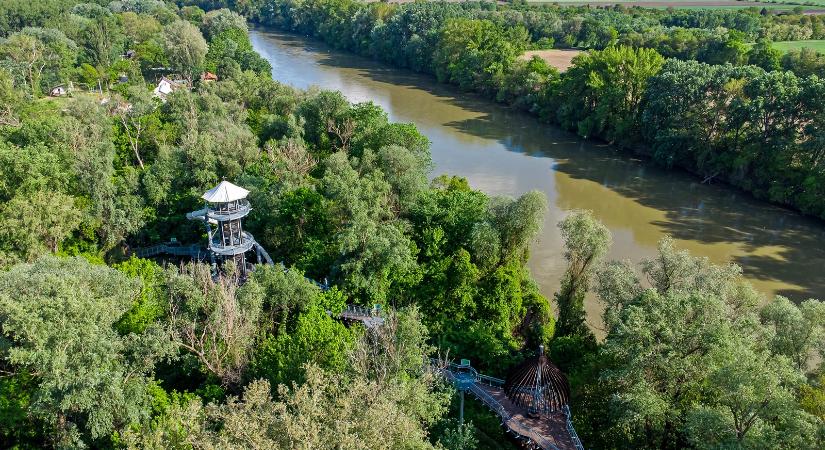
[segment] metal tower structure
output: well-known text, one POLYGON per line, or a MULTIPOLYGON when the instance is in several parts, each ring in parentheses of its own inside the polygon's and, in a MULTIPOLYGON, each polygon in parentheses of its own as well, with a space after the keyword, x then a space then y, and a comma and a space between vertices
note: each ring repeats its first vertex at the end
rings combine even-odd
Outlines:
POLYGON ((211 263, 215 265, 232 259, 243 275, 247 273, 246 253, 254 249, 258 263, 265 262, 269 264, 273 263, 266 251, 256 242, 252 234, 243 230, 242 219, 248 215, 251 210, 251 206, 246 198, 250 192, 225 180, 202 195, 206 206, 200 210, 187 213, 187 219, 203 221, 207 232, 207 249, 211 263))

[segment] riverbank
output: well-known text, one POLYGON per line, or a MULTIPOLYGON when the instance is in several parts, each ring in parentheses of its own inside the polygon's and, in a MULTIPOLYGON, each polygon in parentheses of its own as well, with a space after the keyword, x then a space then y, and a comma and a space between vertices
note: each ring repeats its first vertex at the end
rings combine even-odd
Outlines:
MULTIPOLYGON (((285 0, 279 0, 255 17, 258 22, 317 37, 335 47, 380 60, 393 66, 436 75, 438 80, 535 114, 544 120, 588 138, 598 138, 651 158, 657 164, 668 169, 676 167, 692 172, 703 181, 725 182, 760 199, 825 219, 825 173, 821 154, 814 145, 822 108, 823 82, 816 78, 801 78, 787 72, 768 72, 737 60, 733 65, 705 41, 701 60, 712 64, 695 61, 696 56, 672 55, 666 59, 638 41, 632 48, 603 43, 581 45, 590 48, 606 48, 601 52, 589 53, 561 75, 545 63, 520 61, 518 56, 535 44, 563 37, 543 32, 532 22, 485 4, 420 3, 379 7, 360 3, 315 8, 285 0), (742 84, 738 90, 727 90, 732 83, 742 84)), ((543 20, 573 20, 552 11, 534 11, 543 20)), ((730 21, 730 14, 710 11, 715 20, 730 21)), ((735 17, 758 27, 753 17, 740 15, 735 17)), ((611 21, 624 20, 621 12, 611 12, 611 21)))
MULTIPOLYGON (((718 263, 731 261, 741 265, 746 276, 766 295, 781 294, 796 300, 812 297, 825 298, 825 274, 815 268, 825 265, 825 229, 819 222, 718 185, 704 185, 686 173, 658 168, 619 153, 604 144, 585 140, 552 126, 542 124, 528 114, 494 104, 474 94, 462 93, 425 75, 402 70, 344 52, 336 51, 320 41, 259 28, 250 33, 254 48, 273 65, 273 76, 280 81, 303 89, 313 86, 340 91, 353 102, 373 101, 387 111, 392 121, 414 123, 432 142, 433 176, 448 173, 466 177, 473 186, 493 195, 517 196, 534 189, 544 191, 551 203, 539 240, 532 246, 529 266, 544 295, 552 298, 564 269, 562 242, 555 225, 572 209, 589 209, 610 228, 615 240, 609 259, 637 261, 655 255, 657 240, 672 234, 679 246, 718 263)), ((601 307, 592 299, 587 302, 588 320, 597 328, 601 307)))

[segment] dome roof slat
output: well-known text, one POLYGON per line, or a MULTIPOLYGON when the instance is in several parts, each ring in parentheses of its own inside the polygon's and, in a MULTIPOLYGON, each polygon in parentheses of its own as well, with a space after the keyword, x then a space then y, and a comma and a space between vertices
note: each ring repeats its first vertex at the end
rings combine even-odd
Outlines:
POLYGON ((549 359, 541 349, 538 354, 526 360, 512 370, 505 381, 504 388, 506 396, 517 405, 524 407, 533 412, 542 413, 555 412, 570 402, 570 392, 569 383, 566 377, 549 359))

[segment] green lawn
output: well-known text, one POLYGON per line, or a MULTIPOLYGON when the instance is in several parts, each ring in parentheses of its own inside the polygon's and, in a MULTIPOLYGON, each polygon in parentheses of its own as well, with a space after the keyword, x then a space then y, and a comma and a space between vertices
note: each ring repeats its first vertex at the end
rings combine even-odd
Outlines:
POLYGON ((811 48, 821 53, 825 53, 825 40, 803 40, 799 41, 790 41, 774 42, 773 44, 774 48, 776 48, 784 52, 794 49, 799 49, 804 47, 811 48))

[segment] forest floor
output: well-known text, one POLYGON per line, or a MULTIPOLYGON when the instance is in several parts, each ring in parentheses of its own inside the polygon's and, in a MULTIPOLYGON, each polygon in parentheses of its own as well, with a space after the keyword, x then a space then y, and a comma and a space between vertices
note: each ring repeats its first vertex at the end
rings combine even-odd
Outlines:
POLYGON ((572 59, 583 51, 579 50, 567 49, 551 49, 549 50, 535 50, 527 51, 519 57, 521 59, 528 60, 534 56, 538 56, 550 65, 562 72, 569 68, 572 64, 572 59))

